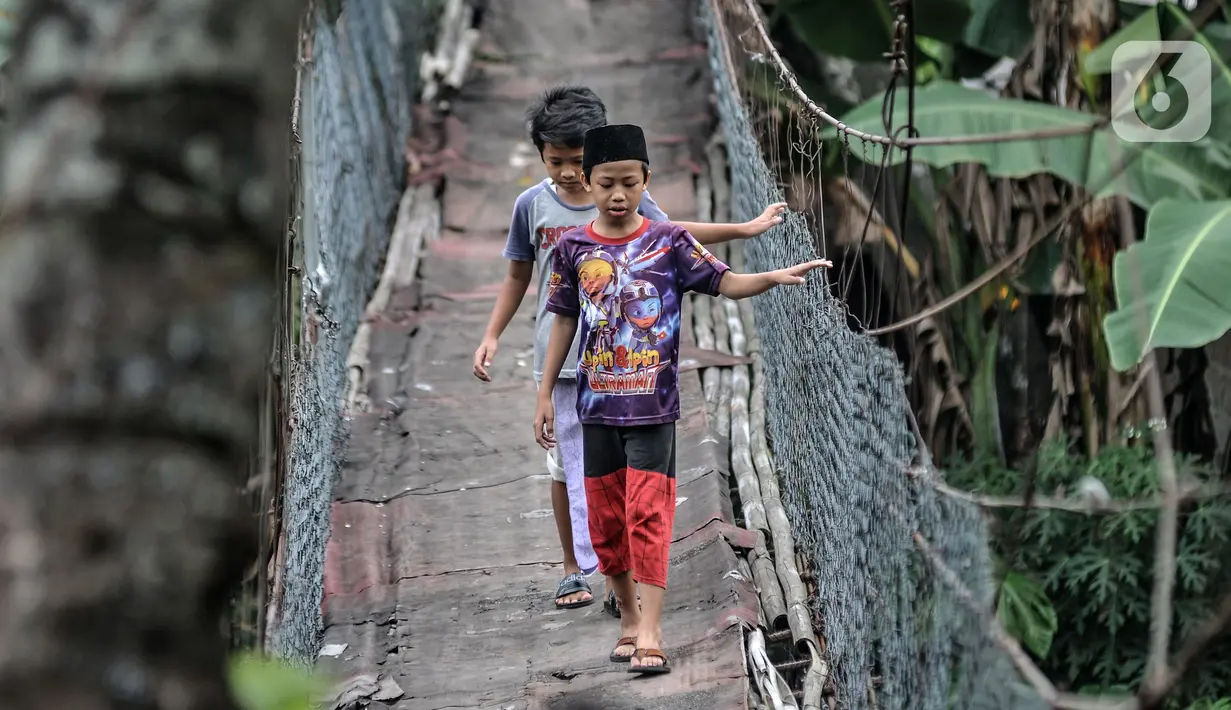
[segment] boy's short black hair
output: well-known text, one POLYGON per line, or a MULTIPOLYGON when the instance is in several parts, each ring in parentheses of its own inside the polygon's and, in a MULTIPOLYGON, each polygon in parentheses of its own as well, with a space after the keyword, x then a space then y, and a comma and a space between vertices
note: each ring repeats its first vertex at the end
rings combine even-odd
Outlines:
POLYGON ((605 104, 590 88, 578 86, 562 85, 549 90, 528 108, 526 116, 531 139, 541 155, 546 144, 560 145, 575 149, 583 147, 586 132, 593 128, 604 126, 608 123, 605 104))

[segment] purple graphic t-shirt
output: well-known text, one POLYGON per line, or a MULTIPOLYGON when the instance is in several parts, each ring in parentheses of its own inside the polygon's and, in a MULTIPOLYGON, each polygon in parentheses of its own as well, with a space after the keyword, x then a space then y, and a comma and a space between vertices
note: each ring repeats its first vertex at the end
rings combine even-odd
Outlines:
POLYGON ((637 231, 621 239, 608 239, 593 232, 592 225, 567 232, 557 244, 546 309, 557 315, 580 318, 577 373, 580 423, 616 426, 651 425, 676 421, 680 415, 677 372, 682 294, 691 291, 717 296, 722 275, 729 269, 678 225, 646 219, 637 231))

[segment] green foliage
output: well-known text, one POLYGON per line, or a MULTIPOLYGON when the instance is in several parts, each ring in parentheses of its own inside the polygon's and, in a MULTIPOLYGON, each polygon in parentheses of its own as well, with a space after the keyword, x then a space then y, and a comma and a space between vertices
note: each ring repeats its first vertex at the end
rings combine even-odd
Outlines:
POLYGON ((242 654, 232 660, 229 670, 229 679, 234 696, 243 710, 312 710, 312 699, 320 697, 326 688, 321 678, 274 660, 266 659, 254 654, 242 654))
POLYGON ((1124 43, 1130 41, 1156 41, 1181 36, 1188 36, 1205 47, 1214 64, 1214 76, 1217 81, 1226 81, 1229 77, 1226 61, 1231 54, 1231 27, 1225 23, 1213 22, 1205 25, 1198 31, 1188 14, 1177 5, 1170 3, 1159 3, 1145 11, 1095 48, 1082 56, 1079 63, 1082 72, 1089 75, 1104 75, 1110 73, 1113 54, 1124 43))
POLYGON ((1042 658, 1047 656, 1057 629, 1057 615, 1042 585, 1024 574, 1010 570, 1003 576, 997 602, 997 617, 1007 632, 1020 641, 1036 656, 1042 658))
MULTIPOLYGON (((890 50, 895 13, 890 7, 888 0, 862 0, 853 3, 846 0, 782 0, 777 10, 787 18, 798 37, 819 52, 866 62, 883 61, 883 54, 890 50)), ((915 15, 918 23, 917 34, 953 42, 960 38, 971 12, 971 0, 916 0, 915 15)))
POLYGON ((1123 43, 1131 41, 1158 41, 1162 39, 1156 9, 1151 8, 1104 41, 1100 45, 1081 57, 1079 63, 1083 73, 1091 75, 1104 75, 1110 73, 1113 54, 1123 43))
MULTIPOLYGON (((1105 515, 1081 514, 1052 510, 999 509, 993 512, 993 549, 1005 569, 996 611, 1005 625, 1038 659, 1044 671, 1062 687, 1093 691, 1136 687, 1143 674, 1146 656, 1157 510, 1145 509, 1105 515)), ((1183 512, 1177 556, 1175 600, 1177 643, 1202 621, 1231 582, 1231 502, 1223 497, 1188 505, 1183 512)), ((1158 494, 1153 453, 1146 447, 1107 447, 1092 461, 1072 454, 1063 441, 1047 445, 1039 453, 1035 482, 1038 495, 1063 498, 1084 475, 1099 478, 1114 499, 1143 499, 1158 494)), ((1178 710, 1194 702, 1231 695, 1231 642, 1222 642, 1196 667, 1170 707, 1178 710)), ((950 485, 991 495, 1024 495, 1026 476, 985 460, 954 466, 946 476, 950 485)), ((1213 477, 1209 470, 1189 460, 1180 460, 1181 474, 1205 481, 1213 477)), ((1188 710, 1209 710, 1217 704, 1195 705, 1188 710)))
POLYGON ((1231 200, 1192 203, 1167 200, 1159 203, 1149 213, 1144 240, 1117 254, 1114 263, 1114 281, 1118 310, 1108 315, 1104 323, 1111 363, 1116 370, 1124 371, 1138 364, 1148 351, 1161 347, 1184 348, 1201 347, 1219 338, 1231 328, 1231 292, 1226 283, 1231 271, 1231 200))
MULTIPOLYGON (((892 31, 895 13, 887 0, 868 0, 852 3, 841 0, 782 0, 775 11, 790 22, 796 34, 814 50, 828 55, 845 57, 861 62, 881 62, 892 43, 892 31)), ((915 0, 915 17, 918 24, 916 34, 971 49, 990 57, 1018 57, 1028 45, 1033 35, 1029 11, 1029 0, 915 0)))
MULTIPOLYGON (((1098 196, 1123 195, 1145 208, 1165 198, 1199 200, 1231 198, 1231 181, 1226 180, 1227 166, 1231 166, 1231 143, 1214 139, 1213 134, 1195 143, 1133 143, 1120 140, 1109 127, 1088 133, 1005 142, 919 146, 912 151, 913 160, 940 168, 966 163, 980 163, 992 177, 1020 178, 1044 172, 1095 192, 1098 196)), ((947 81, 935 81, 916 90, 915 125, 921 136, 935 138, 1077 129, 1095 124, 1099 119, 1096 115, 1044 103, 1005 98, 947 81)), ((842 122, 863 132, 885 134, 881 115, 883 98, 877 95, 841 116, 842 122)), ((907 123, 908 104, 904 89, 898 89, 890 124, 894 130, 907 123)), ((879 167, 885 149, 877 143, 851 152, 854 157, 879 167)), ((891 148, 888 163, 894 165, 905 161, 905 151, 891 148)), ((828 126, 821 135, 827 139, 836 139, 836 129, 828 126)))
MULTIPOLYGON (((1231 70, 1227 63, 1231 50, 1231 25, 1210 22, 1198 32, 1185 12, 1173 3, 1159 3, 1100 45, 1082 56, 1084 84, 1092 88, 1109 73, 1112 54, 1124 41, 1190 36, 1205 47, 1213 63, 1213 87, 1192 87, 1192 91, 1206 94, 1212 106, 1212 122, 1208 135, 1193 143, 1133 143, 1120 140, 1109 127, 1084 134, 1007 142, 917 147, 912 154, 915 161, 941 168, 964 163, 982 164, 991 176, 1017 178, 1044 172, 1103 196, 1123 195, 1145 209, 1164 199, 1215 200, 1231 198, 1231 182, 1225 179, 1231 160, 1231 70)), ((1003 98, 948 81, 931 81, 916 91, 915 125, 922 136, 933 138, 1040 131, 1088 126, 1098 120, 1098 115, 1037 102, 1003 98)), ((972 13, 956 43, 1005 56, 1017 56, 1033 31, 1021 0, 971 0, 972 13)), ((874 97, 841 116, 843 122, 867 133, 886 134, 881 115, 883 97, 874 97)), ((1165 87, 1159 74, 1135 93, 1138 113, 1150 124, 1150 98, 1165 87)), ((899 95, 891 121, 892 130, 906 124, 907 102, 899 95)), ((853 155, 878 166, 884 154, 878 144, 853 155)), ((1187 92, 1170 92, 1176 102, 1166 112, 1179 116, 1186 110, 1187 92)), ((842 26, 842 42, 854 42, 863 34, 842 26)), ((828 52, 833 40, 816 36, 813 47, 828 52)), ((887 159, 895 165, 905 160, 905 152, 894 148, 887 159)), ((929 64, 923 78, 930 79, 936 70, 929 64)), ((814 1, 797 0, 800 4, 813 7, 814 1)), ((831 139, 837 135, 831 128, 824 135, 831 139)), ((832 32, 840 32, 833 23, 826 24, 832 32)), ((929 37, 951 36, 926 32, 929 37)))
MULTIPOLYGON (((950 81, 935 81, 915 90, 915 126, 923 137, 947 137, 995 133, 1080 128, 1094 125, 1099 118, 1090 114, 1043 103, 1003 98, 950 81)), ((1044 141, 1026 141, 1003 144, 967 144, 918 147, 912 153, 913 159, 938 167, 973 162, 985 164, 991 174, 1004 177, 1023 177, 1042 172, 1078 175, 1085 170, 1082 163, 1088 138, 1079 135, 1044 141)), ((882 115, 883 96, 874 96, 842 116, 841 121, 854 128, 876 134, 884 134, 882 115)), ((906 89, 898 88, 891 123, 893 130, 905 125, 908 112, 906 89)), ((882 159, 882 147, 870 144, 866 161, 878 165, 882 159)), ((905 161, 905 152, 894 148, 889 156, 890 164, 905 161)), ((826 127, 822 135, 826 138, 837 138, 836 128, 826 127)))
MULTIPOLYGON (((1112 56, 1127 41, 1150 41, 1191 38, 1205 49, 1211 63, 1211 85, 1186 87, 1181 91, 1168 91, 1169 106, 1161 116, 1150 105, 1155 94, 1168 88, 1163 78, 1170 70, 1171 62, 1165 63, 1162 72, 1155 73, 1145 80, 1134 95, 1135 110, 1150 125, 1165 125, 1185 114, 1191 99, 1201 96, 1211 104, 1211 122, 1206 141, 1224 147, 1231 145, 1231 68, 1227 65, 1231 57, 1231 26, 1224 23, 1212 22, 1197 28, 1187 13, 1174 3, 1158 3, 1085 55, 1080 62, 1080 70, 1087 81, 1110 73, 1112 56)), ((1210 162, 1218 163, 1225 152, 1209 157, 1210 162)), ((1227 164, 1222 161, 1220 166, 1225 175, 1227 164)), ((1150 60, 1149 54, 1135 58, 1150 60)), ((1113 107, 1113 113, 1123 109, 1113 107)))
POLYGON ((1033 26, 1029 15, 1030 0, 971 0, 972 15, 963 30, 962 44, 995 57, 1018 57, 1028 45, 1033 35, 1033 26))

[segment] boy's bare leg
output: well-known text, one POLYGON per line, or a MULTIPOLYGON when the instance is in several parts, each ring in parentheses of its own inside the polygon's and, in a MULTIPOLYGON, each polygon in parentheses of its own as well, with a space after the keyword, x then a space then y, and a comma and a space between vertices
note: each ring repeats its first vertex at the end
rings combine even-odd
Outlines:
MULTIPOLYGON (((640 584, 640 623, 636 630, 637 647, 643 649, 655 649, 662 650, 662 642, 661 619, 665 598, 665 588, 647 584, 640 584)), ((632 668, 640 667, 660 666, 664 663, 661 658, 649 656, 640 660, 634 658, 629 662, 632 668)))
MULTIPOLYGON (((615 591, 617 602, 621 607, 620 632, 620 637, 638 638, 642 624, 642 618, 636 602, 637 589, 630 570, 615 576, 607 578, 615 591)), ((618 646, 614 651, 615 655, 631 658, 635 653, 637 646, 631 645, 618 646)))
MULTIPOLYGON (((557 481, 553 480, 551 486, 552 507, 563 554, 563 564, 565 576, 576 573, 581 571, 575 555, 567 487, 563 481, 557 481)), ((591 594, 583 591, 579 591, 565 596, 556 600, 558 606, 587 600, 592 598, 591 594)))
MULTIPOLYGON (((613 578, 611 577, 604 576, 606 586, 605 589, 610 590, 615 590, 613 578)), ((634 582, 634 598, 639 606, 639 588, 636 582, 634 582)), ((619 602, 618 594, 616 600, 618 609, 622 610, 623 606, 623 602, 619 602)))

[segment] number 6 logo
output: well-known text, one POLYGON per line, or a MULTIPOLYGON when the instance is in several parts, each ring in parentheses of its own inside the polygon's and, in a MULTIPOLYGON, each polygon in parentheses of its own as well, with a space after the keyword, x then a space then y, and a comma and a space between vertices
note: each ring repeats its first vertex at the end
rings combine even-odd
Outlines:
POLYGON ((1204 45, 1191 41, 1126 41, 1114 50, 1111 65, 1111 125, 1117 136, 1128 142, 1193 142, 1205 137, 1211 126, 1212 61, 1204 45), (1159 88, 1151 95, 1152 125, 1143 120, 1136 103, 1137 92, 1148 80, 1159 88), (1164 54, 1178 55, 1170 71, 1153 72, 1156 61, 1164 54), (1185 109, 1179 121, 1166 120, 1175 109, 1185 109), (1188 103, 1185 108, 1180 102, 1185 99, 1188 103))

